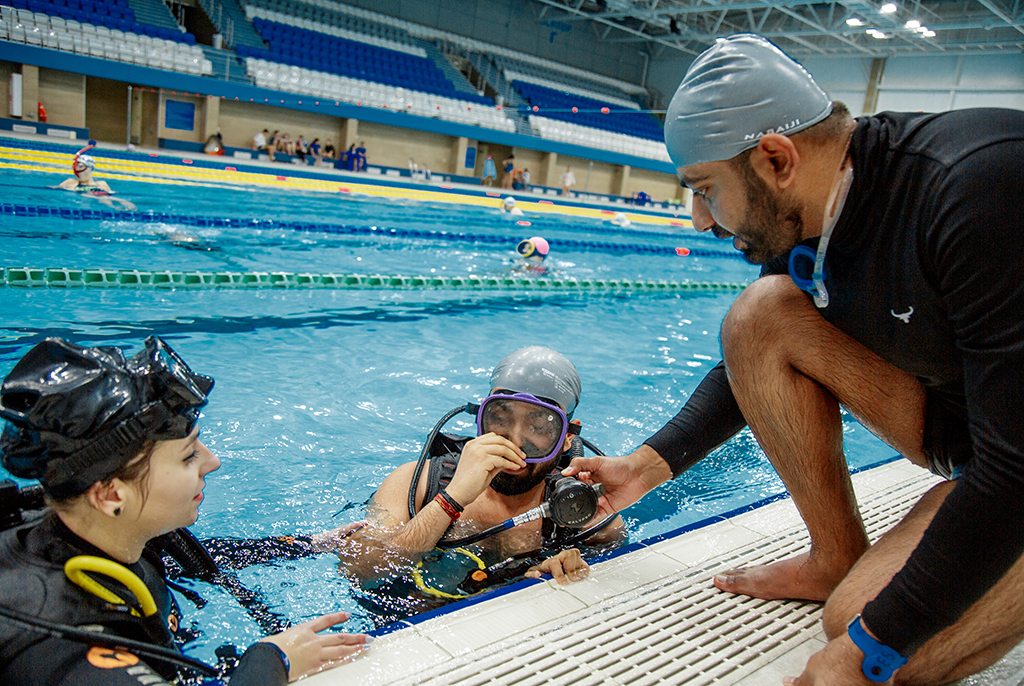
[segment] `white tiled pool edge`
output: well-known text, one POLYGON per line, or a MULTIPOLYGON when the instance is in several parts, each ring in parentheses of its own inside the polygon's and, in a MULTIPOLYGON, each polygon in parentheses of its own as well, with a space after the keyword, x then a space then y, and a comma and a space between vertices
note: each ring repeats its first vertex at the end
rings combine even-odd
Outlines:
MULTIPOLYGON (((740 686, 781 683, 781 676, 798 673, 809 656, 824 646, 819 604, 787 601, 762 601, 721 593, 710 584, 711 576, 722 569, 784 558, 806 548, 809 541, 792 501, 787 498, 593 565, 590 579, 563 587, 552 582, 538 583, 420 622, 377 639, 371 649, 354 661, 303 682, 313 686, 407 684, 518 684, 543 683, 590 684, 729 684, 740 686)), ((852 477, 866 526, 873 539, 892 526, 937 479, 901 460, 857 474, 852 477)), ((1012 675, 1024 664, 1024 650, 1016 649, 1007 676, 995 681, 963 680, 967 684, 1019 685, 1012 675)))

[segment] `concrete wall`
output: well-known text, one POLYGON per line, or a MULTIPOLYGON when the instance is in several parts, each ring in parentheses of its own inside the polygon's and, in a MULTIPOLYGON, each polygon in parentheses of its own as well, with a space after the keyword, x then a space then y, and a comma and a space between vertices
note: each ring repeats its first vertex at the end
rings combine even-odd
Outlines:
POLYGON ((296 140, 299 135, 305 135, 307 142, 319 137, 322 143, 329 139, 338 147, 343 139, 342 132, 343 119, 319 114, 273 107, 265 104, 246 103, 230 100, 220 100, 219 126, 225 145, 237 147, 251 148, 254 135, 266 128, 271 131, 278 130, 289 133, 292 140, 296 140))
POLYGON ((358 138, 366 143, 368 163, 399 167, 408 167, 410 157, 420 168, 427 167, 433 172, 446 173, 451 163, 453 137, 398 128, 370 122, 360 122, 358 129, 358 138))
POLYGON ((12 73, 20 73, 21 65, 6 61, 0 61, 0 115, 6 118, 11 117, 9 97, 10 77, 12 73))
POLYGON ((127 142, 128 124, 128 84, 95 77, 86 77, 85 126, 90 129, 90 137, 98 141, 123 144, 127 142))
POLYGON ((86 99, 85 76, 51 69, 40 68, 38 97, 48 114, 48 123, 66 126, 85 127, 86 116, 85 111, 86 99))

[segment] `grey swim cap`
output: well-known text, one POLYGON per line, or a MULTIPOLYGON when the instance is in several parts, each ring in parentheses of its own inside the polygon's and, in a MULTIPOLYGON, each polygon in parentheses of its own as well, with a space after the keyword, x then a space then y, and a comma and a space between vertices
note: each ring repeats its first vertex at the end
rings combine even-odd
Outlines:
POLYGON ((768 40, 753 34, 739 34, 719 41, 699 56, 689 67, 668 108, 665 127, 665 139, 669 154, 677 169, 707 162, 727 160, 755 146, 763 135, 770 133, 793 134, 823 120, 832 112, 832 102, 807 71, 768 40))
POLYGON ((553 400, 565 409, 567 416, 571 416, 578 403, 581 391, 581 383, 576 368, 565 356, 552 349, 540 346, 528 346, 512 352, 500 361, 492 373, 490 385, 491 389, 499 389, 529 394, 541 399, 553 400))

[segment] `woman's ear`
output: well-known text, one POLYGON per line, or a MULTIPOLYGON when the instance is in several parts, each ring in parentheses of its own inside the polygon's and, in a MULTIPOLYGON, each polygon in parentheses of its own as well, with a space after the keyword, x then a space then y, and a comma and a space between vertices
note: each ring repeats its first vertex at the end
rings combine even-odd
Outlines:
POLYGON ((114 478, 107 482, 96 482, 89 489, 86 494, 88 502, 98 511, 109 517, 119 517, 124 510, 130 495, 128 485, 119 479, 114 478))
POLYGON ((772 188, 784 189, 793 183, 796 173, 802 164, 799 152, 792 139, 784 135, 771 133, 763 136, 750 155, 750 163, 757 174, 772 188))

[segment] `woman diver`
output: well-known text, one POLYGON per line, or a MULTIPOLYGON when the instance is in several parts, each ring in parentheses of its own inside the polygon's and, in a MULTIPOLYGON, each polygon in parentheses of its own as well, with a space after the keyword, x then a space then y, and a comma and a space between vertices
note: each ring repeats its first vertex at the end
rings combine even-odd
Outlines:
MULTIPOLYGON (((0 414, 8 423, 0 439, 3 466, 14 476, 41 479, 47 506, 39 517, 0 534, 0 684, 103 686, 203 682, 195 673, 208 677, 222 674, 181 654, 174 642, 180 614, 167 586, 161 543, 196 521, 207 474, 219 468, 219 459, 199 441, 198 417, 215 380, 192 371, 160 338, 149 337, 144 350, 128 360, 114 347, 84 348, 54 337, 39 343, 21 359, 0 386, 0 414)), ((326 615, 263 639, 244 652, 230 680, 233 686, 280 684, 326 669, 359 652, 371 640, 363 634, 317 633, 349 619, 346 612, 326 615)))

